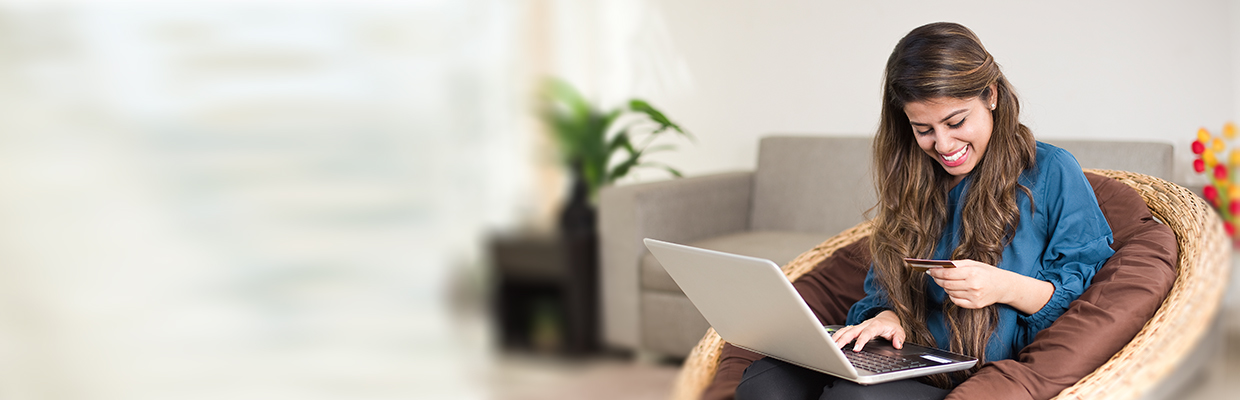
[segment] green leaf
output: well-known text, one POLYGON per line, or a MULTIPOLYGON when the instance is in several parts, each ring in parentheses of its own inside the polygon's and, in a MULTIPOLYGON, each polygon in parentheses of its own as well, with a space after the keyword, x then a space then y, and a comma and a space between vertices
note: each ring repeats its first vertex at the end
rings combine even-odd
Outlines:
POLYGON ((634 157, 631 157, 615 167, 611 172, 608 177, 607 183, 611 183, 627 175, 631 168, 638 165, 638 158, 634 157))
POLYGON ((636 99, 630 100, 630 109, 646 114, 651 120, 664 126, 675 126, 675 124, 668 119, 663 113, 652 106, 647 101, 636 99))
POLYGON ((563 80, 555 79, 550 79, 547 83, 547 95, 550 101, 559 103, 565 106, 573 117, 578 120, 583 120, 589 116, 592 112, 592 107, 586 99, 572 86, 563 80))
POLYGON ((629 155, 619 164, 608 173, 606 182, 610 183, 622 178, 628 174, 632 167, 638 165, 643 154, 643 150, 630 147, 627 148, 629 155))
POLYGON ((670 128, 688 138, 692 139, 692 135, 685 131, 677 124, 668 119, 661 111, 652 106, 646 101, 638 99, 634 99, 630 101, 630 109, 644 114, 654 122, 658 124, 659 128, 655 129, 651 134, 657 134, 665 131, 670 128))
POLYGON ((603 179, 603 171, 599 170, 596 164, 584 163, 581 170, 582 176, 593 192, 596 189, 606 182, 603 179))
POLYGON ((592 121, 597 113, 588 102, 569 83, 556 79, 549 79, 545 83, 541 96, 540 112, 553 132, 557 143, 566 161, 578 160, 587 156, 588 138, 593 127, 592 121))
POLYGON ((624 110, 618 108, 613 110, 607 114, 604 118, 604 126, 609 127, 622 115, 624 110))
POLYGON ((585 180, 593 198, 601 186, 609 184, 628 175, 634 168, 647 167, 664 169, 675 176, 682 176, 680 172, 671 167, 655 163, 644 163, 641 158, 646 154, 675 150, 675 145, 654 145, 657 138, 667 131, 675 131, 693 141, 693 136, 669 119, 664 113, 643 100, 630 99, 626 106, 608 110, 602 110, 592 104, 568 82, 557 79, 547 79, 541 91, 538 114, 545 122, 562 154, 565 163, 585 180), (622 151, 626 154, 620 157, 615 155, 622 151))
POLYGON ((650 147, 642 150, 642 154, 648 154, 657 152, 661 152, 674 150, 677 148, 673 145, 668 144, 666 145, 662 145, 650 147))
POLYGON ((626 128, 615 135, 608 147, 608 153, 609 155, 622 148, 626 150, 631 154, 635 152, 635 150, 629 138, 628 131, 626 128))

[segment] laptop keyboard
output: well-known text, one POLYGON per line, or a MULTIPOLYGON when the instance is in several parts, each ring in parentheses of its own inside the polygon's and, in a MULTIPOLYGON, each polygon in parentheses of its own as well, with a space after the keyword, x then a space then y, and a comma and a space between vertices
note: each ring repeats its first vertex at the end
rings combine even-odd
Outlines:
POLYGON ((862 369, 876 373, 881 373, 909 369, 929 365, 918 358, 907 358, 895 357, 869 352, 856 352, 849 350, 843 351, 843 353, 856 368, 862 369))

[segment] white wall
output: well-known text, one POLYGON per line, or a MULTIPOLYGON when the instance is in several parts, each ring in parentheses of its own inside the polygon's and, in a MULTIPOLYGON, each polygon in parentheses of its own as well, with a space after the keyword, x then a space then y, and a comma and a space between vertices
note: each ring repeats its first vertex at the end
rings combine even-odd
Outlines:
POLYGON ((296 2, 258 0, 242 2, 0 2, 0 231, 0 399, 479 399, 488 397, 490 332, 481 313, 448 300, 483 291, 480 274, 487 229, 511 219, 521 204, 516 193, 528 187, 520 155, 526 147, 516 73, 518 3, 507 0, 296 2))
MULTIPOLYGON (((1177 145, 1177 182, 1193 181, 1188 146, 1200 126, 1217 131, 1224 122, 1240 117, 1240 77, 1236 26, 1240 15, 1235 2, 1222 0, 1168 2, 1142 1, 944 2, 894 1, 857 2, 837 1, 648 0, 643 2, 597 0, 592 8, 573 1, 572 13, 588 14, 587 22, 560 25, 562 36, 598 38, 586 45, 561 42, 558 57, 594 59, 560 64, 561 70, 600 99, 644 96, 698 136, 697 144, 682 144, 679 151, 653 157, 680 168, 690 175, 754 168, 758 138, 771 133, 818 134, 871 134, 877 124, 882 69, 889 52, 903 35, 917 26, 934 21, 958 21, 974 30, 1000 63, 1022 97, 1025 112, 1023 118, 1039 138, 1086 138, 1165 141, 1177 145), (646 29, 637 30, 625 20, 640 17, 646 29), (674 50, 650 50, 651 43, 674 50)), ((644 181, 664 179, 667 174, 651 171, 634 177, 644 181)))

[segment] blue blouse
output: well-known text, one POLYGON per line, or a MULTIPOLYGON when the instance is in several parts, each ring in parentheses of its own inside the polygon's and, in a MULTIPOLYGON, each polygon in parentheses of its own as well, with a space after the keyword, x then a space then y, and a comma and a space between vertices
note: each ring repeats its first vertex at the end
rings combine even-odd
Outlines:
MULTIPOLYGON (((999 322, 986 350, 987 361, 1010 359, 1033 340, 1034 336, 1066 311, 1070 303, 1081 295, 1103 263, 1115 252, 1109 247, 1113 239, 1111 230, 1100 209, 1091 186, 1074 157, 1065 150, 1038 141, 1035 167, 1025 171, 1017 181, 1031 191, 1036 211, 1030 212, 1029 198, 1022 193, 1017 195, 1020 219, 1011 243, 1005 247, 998 267, 1052 283, 1055 289, 1047 304, 1033 315, 1027 315, 1005 304, 998 304, 999 322)), ((949 220, 933 255, 934 259, 949 259, 959 243, 959 229, 962 203, 972 179, 967 176, 948 193, 949 220)), ((866 297, 853 305, 846 320, 849 325, 858 324, 890 308, 885 291, 877 281, 872 267, 864 282, 866 297)), ((949 334, 942 311, 942 303, 949 300, 941 287, 928 277, 928 308, 927 325, 939 348, 949 349, 949 334)))

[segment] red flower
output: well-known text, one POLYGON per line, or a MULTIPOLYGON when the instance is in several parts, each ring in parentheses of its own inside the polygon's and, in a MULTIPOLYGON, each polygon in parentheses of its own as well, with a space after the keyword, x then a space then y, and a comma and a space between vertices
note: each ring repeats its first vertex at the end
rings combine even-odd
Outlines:
POLYGON ((1214 169, 1214 175, 1216 179, 1221 180, 1226 180, 1228 173, 1227 168, 1222 164, 1217 164, 1214 169))
POLYGON ((1224 222, 1224 226, 1225 230, 1229 236, 1234 236, 1235 232, 1235 228, 1231 222, 1224 222))
POLYGON ((1240 214, 1240 201, 1234 200, 1230 201, 1229 208, 1230 213, 1234 216, 1240 214))
POLYGON ((1201 154, 1203 153, 1205 149, 1205 144, 1200 141, 1194 141, 1191 146, 1191 148, 1194 154, 1201 154))
POLYGON ((1199 159, 1194 160, 1193 164, 1194 170, 1198 173, 1203 173, 1205 169, 1205 163, 1203 159, 1197 158, 1199 159))
POLYGON ((1204 198, 1212 203, 1215 203, 1218 197, 1218 191, 1214 186, 1210 185, 1206 185, 1203 190, 1204 198))

